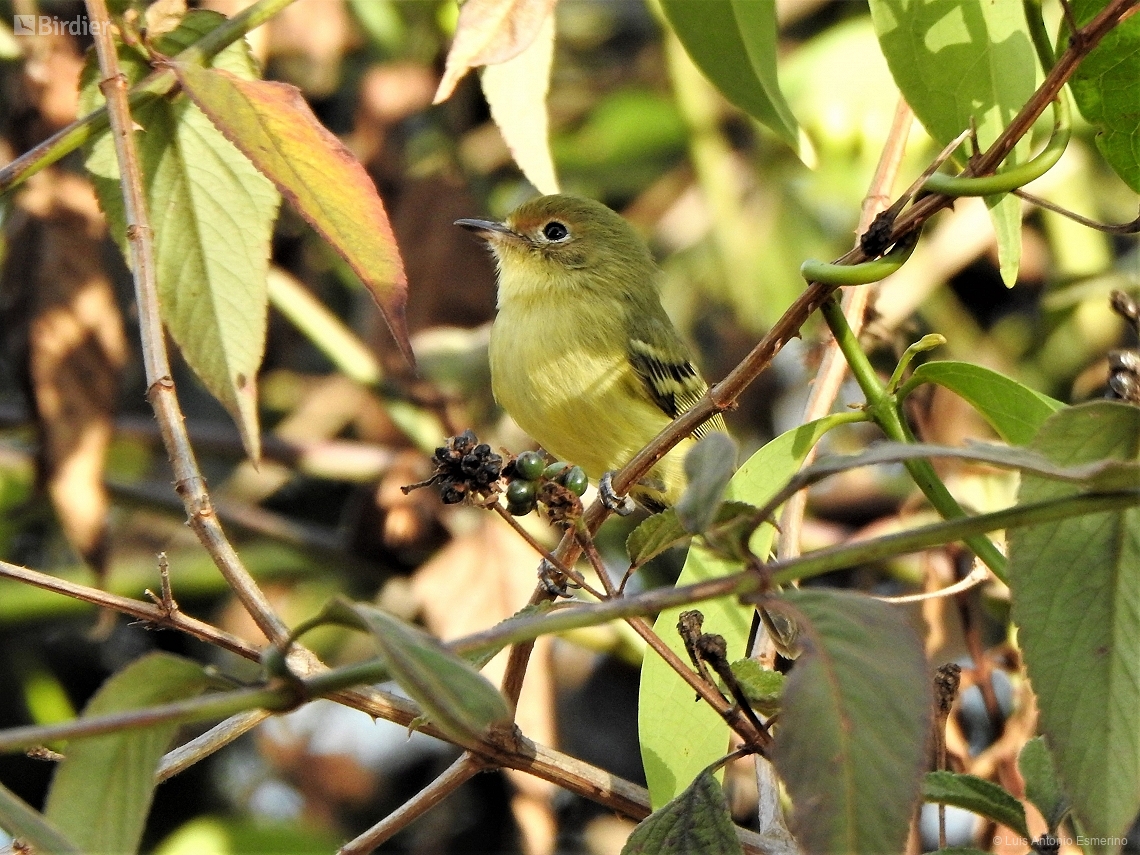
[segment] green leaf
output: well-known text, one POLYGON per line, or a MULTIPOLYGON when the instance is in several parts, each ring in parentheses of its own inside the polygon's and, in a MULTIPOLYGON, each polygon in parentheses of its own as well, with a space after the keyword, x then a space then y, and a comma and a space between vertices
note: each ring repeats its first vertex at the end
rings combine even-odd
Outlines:
POLYGON ((711 525, 717 514, 724 496, 724 492, 735 468, 737 451, 735 443, 727 434, 715 430, 699 440, 685 457, 684 467, 688 482, 685 490, 676 506, 676 514, 683 527, 691 534, 703 532, 711 525))
MULTIPOLYGON (((640 748, 652 805, 658 808, 679 795, 696 776, 725 753, 730 735, 726 724, 708 704, 694 703, 692 688, 657 656, 647 656, 641 669, 638 710, 640 748)), ((801 465, 808 452, 825 432, 845 420, 829 416, 781 434, 758 451, 733 475, 726 492, 728 502, 744 502, 762 506, 801 465)), ((724 636, 731 658, 743 657, 755 610, 727 598, 702 603, 705 631, 724 636)), ((740 569, 740 561, 725 560, 706 547, 692 545, 677 583, 682 586, 726 575, 740 569)), ((655 631, 676 654, 687 660, 684 644, 675 630, 682 607, 661 612, 654 624, 655 631)), ((754 533, 749 544, 754 555, 768 557, 775 529, 765 524, 754 533)))
MULTIPOLYGON (((689 540, 692 536, 682 524, 675 509, 671 508, 647 518, 630 533, 626 544, 631 563, 635 567, 640 567, 658 555, 689 540)), ((720 504, 718 511, 708 530, 709 534, 716 534, 720 527, 731 527, 739 518, 754 519, 757 508, 744 502, 727 501, 720 504)))
POLYGON ((243 79, 227 72, 172 61, 171 66, 185 92, 225 136, 277 187, 295 209, 342 257, 372 294, 406 360, 415 365, 405 321, 407 280, 385 209, 367 172, 346 147, 317 120, 298 89, 285 83, 243 79))
MULTIPOLYGON (((1013 619, 1019 628, 1019 640, 1040 711, 1040 727, 1051 748, 1061 778, 1083 829, 1091 837, 1119 837, 1140 809, 1140 730, 1136 725, 1136 710, 1140 708, 1140 672, 1136 652, 1140 647, 1140 510, 1135 509, 1087 515, 1058 523, 1019 529, 1010 534, 1010 579, 1013 619)), ((1103 401, 1062 409, 1045 422, 1030 446, 1061 466, 1108 459, 1132 463, 1140 459, 1140 408, 1103 401)), ((1073 486, 1024 474, 1017 499, 1021 504, 1074 494, 1073 486)))
POLYGON ((675 509, 671 508, 648 517, 633 530, 628 537, 626 544, 631 564, 638 567, 671 548, 687 541, 691 536, 681 524, 675 509))
MULTIPOLYGON (((120 732, 70 741, 52 780, 44 813, 46 819, 83 850, 101 853, 129 853, 137 850, 153 795, 157 767, 179 724, 165 723, 120 732)), ((86 706, 82 717, 94 717, 178 701, 199 694, 208 683, 201 665, 166 653, 153 653, 136 660, 106 681, 86 706)))
POLYGON ((706 770, 701 773, 684 792, 640 822, 630 835, 621 851, 621 855, 691 855, 696 852, 705 855, 737 855, 744 852, 736 836, 735 830, 722 789, 714 775, 706 770))
POLYGON ((751 0, 662 0, 662 8, 671 26, 694 63, 728 100, 773 131, 793 149, 798 149, 798 130, 795 119, 779 89, 776 64, 776 16, 774 3, 751 0))
POLYGON ((778 710, 780 697, 786 680, 784 674, 762 667, 755 659, 745 658, 731 663, 730 668, 754 709, 766 716, 771 716, 778 710))
MULTIPOLYGON (((271 855, 325 855, 336 850, 343 840, 334 830, 325 825, 308 821, 301 816, 295 819, 267 821, 265 817, 249 816, 237 817, 216 813, 201 814, 180 825, 152 850, 153 855, 271 855)), ((370 4, 376 0, 364 0, 370 4)))
MULTIPOLYGON (((240 152, 219 133, 201 111, 183 97, 156 100, 132 114, 143 130, 136 138, 154 239, 156 274, 162 318, 193 371, 236 421, 248 454, 256 460, 260 454, 256 377, 263 356, 267 323, 266 279, 272 228, 279 202, 277 192, 240 152)), ((86 163, 114 235, 127 258, 122 193, 112 137, 106 133, 88 147, 86 163)), ((169 56, 176 53, 225 20, 214 12, 190 12, 176 30, 157 40, 156 49, 169 56)), ((216 66, 247 77, 257 76, 254 63, 242 41, 226 49, 213 61, 216 66)), ((82 76, 81 109, 86 111, 102 104, 97 66, 90 56, 82 76)), ((120 63, 132 84, 151 70, 145 58, 133 48, 119 47, 120 63)))
POLYGON ((942 771, 928 772, 923 782, 922 796, 924 801, 952 805, 983 816, 1009 828, 1025 839, 1030 839, 1024 808, 1021 803, 1002 787, 997 784, 973 775, 942 771))
POLYGON ((501 693, 484 677, 463 659, 446 649, 437 639, 381 610, 365 605, 338 600, 325 609, 324 615, 331 620, 336 616, 342 621, 370 632, 377 643, 379 652, 393 678, 422 708, 431 722, 459 744, 470 744, 482 738, 490 727, 512 721, 511 711, 501 693))
MULTIPOLYGON (((872 17, 884 56, 900 90, 930 135, 944 146, 975 122, 979 144, 984 149, 992 143, 1033 94, 1038 74, 1036 57, 1021 2, 980 3, 975 0, 870 0, 872 17)), ((999 242, 999 259, 1003 280, 1011 287, 1016 278, 1020 253, 1020 206, 1015 197, 986 198, 999 242)), ((1029 144, 1023 141, 1006 160, 1011 166, 1025 159, 1029 144)))
POLYGON ((1003 440, 1013 445, 1023 445, 1029 442, 1045 420, 1054 412, 1063 407, 1063 403, 1031 389, 999 373, 975 364, 953 361, 934 361, 918 366, 908 383, 929 382, 943 386, 963 398, 980 413, 1003 440))
POLYGON ((82 850, 9 789, 0 784, 0 827, 13 837, 30 846, 37 855, 79 855, 82 850))
POLYGON ((804 651, 787 679, 781 701, 781 725, 776 735, 771 756, 795 807, 791 830, 806 853, 903 851, 920 784, 931 717, 932 688, 921 644, 903 613, 867 596, 822 589, 787 590, 779 597, 793 607, 804 651))
MULTIPOLYGON (((1140 94, 1140 18, 1134 15, 1112 29, 1078 66, 1069 82, 1076 103, 1083 116, 1097 128, 1096 146, 1110 166, 1133 191, 1140 192, 1140 112, 1137 108, 1140 94)), ((1080 25, 1086 24, 1107 5, 1107 0, 1072 0, 1073 14, 1080 25)))
POLYGON ((1062 819, 1069 809, 1069 801, 1058 780, 1052 757, 1049 752, 1042 737, 1035 737, 1027 742, 1020 752, 1018 759, 1018 769, 1024 780, 1026 798, 1037 808, 1045 819, 1050 833, 1055 833, 1062 819))

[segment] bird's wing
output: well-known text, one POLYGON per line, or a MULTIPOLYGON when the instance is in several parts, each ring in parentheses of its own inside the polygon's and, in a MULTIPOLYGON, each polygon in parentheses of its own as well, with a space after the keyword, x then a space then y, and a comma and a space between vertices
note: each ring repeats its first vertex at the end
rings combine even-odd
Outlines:
MULTIPOLYGON (((629 361, 654 403, 672 420, 692 408, 704 394, 708 387, 697 369, 688 358, 680 342, 667 350, 635 337, 629 344, 629 361)), ((718 414, 705 422, 694 431, 693 436, 698 439, 712 431, 726 431, 722 417, 718 414)))

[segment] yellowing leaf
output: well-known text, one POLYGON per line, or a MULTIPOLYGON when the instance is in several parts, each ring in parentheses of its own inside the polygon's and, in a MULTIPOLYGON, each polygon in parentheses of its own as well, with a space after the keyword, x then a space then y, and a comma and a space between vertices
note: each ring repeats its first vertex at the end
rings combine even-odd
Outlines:
MULTIPOLYGON (((273 224, 280 200, 274 188, 195 106, 183 98, 160 99, 132 112, 132 118, 146 131, 136 137, 153 232, 156 275, 162 319, 194 373, 235 419, 248 453, 256 460, 260 455, 256 377, 263 356, 267 322, 266 275, 273 224)), ((104 134, 88 146, 86 162, 113 235, 128 258, 121 185, 112 137, 104 134)), ((200 11, 188 14, 176 30, 157 40, 157 49, 165 55, 173 55, 223 20, 217 13, 200 11)), ((214 58, 215 65, 252 79, 256 70, 244 43, 236 43, 214 58)), ((84 70, 79 103, 86 112, 102 103, 98 68, 92 56, 84 70)), ((119 47, 120 67, 133 83, 151 71, 147 56, 125 44, 119 47)))
POLYGON ((471 68, 505 62, 521 54, 535 39, 543 25, 552 15, 555 0, 466 0, 461 6, 455 38, 448 55, 444 74, 432 103, 439 103, 449 98, 457 84, 471 68))
POLYGON ((415 363, 405 325, 406 276, 384 206, 364 168, 332 133, 320 124, 296 87, 276 82, 243 80, 227 72, 176 62, 170 63, 184 91, 215 125, 280 191, 297 211, 341 255, 374 296, 399 347, 409 363, 415 363))
POLYGON ((546 103, 554 46, 554 17, 551 13, 542 23, 537 35, 526 49, 508 61, 488 66, 482 72, 481 83, 491 114, 515 160, 528 180, 543 194, 558 193, 559 187, 551 154, 546 103))

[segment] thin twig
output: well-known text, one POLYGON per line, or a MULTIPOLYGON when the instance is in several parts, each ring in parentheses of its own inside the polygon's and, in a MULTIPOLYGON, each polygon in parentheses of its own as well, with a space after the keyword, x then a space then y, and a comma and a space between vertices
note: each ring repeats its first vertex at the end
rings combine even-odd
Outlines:
POLYGON ((908 604, 952 596, 961 593, 987 581, 990 576, 989 570, 983 565, 978 564, 968 575, 958 582, 944 588, 933 591, 910 595, 892 596, 880 596, 874 598, 891 604, 908 604))
POLYGON ((173 596, 170 579, 168 558, 165 552, 159 552, 158 557, 158 565, 161 586, 160 595, 156 596, 147 588, 143 592, 162 609, 167 618, 174 614, 178 611, 178 606, 173 596))
POLYGON ((532 536, 514 517, 508 510, 496 502, 490 507, 515 530, 522 539, 526 542, 556 570, 591 595, 600 600, 605 598, 602 594, 592 587, 576 569, 566 565, 532 536))
POLYGON ((168 752, 163 758, 155 774, 155 781, 160 783, 176 775, 228 745, 274 714, 264 710, 246 710, 228 718, 186 743, 168 752))
POLYGON ((105 0, 86 0, 102 77, 99 86, 105 97, 123 191, 127 241, 129 245, 149 403, 154 410, 175 476, 175 489, 182 498, 188 514, 188 522, 251 617, 269 640, 284 643, 289 631, 240 560, 218 522, 186 432, 171 373, 159 309, 153 239, 143 188, 144 184, 129 111, 126 76, 120 70, 105 0))
POLYGON ((1140 216, 1133 220, 1122 224, 1107 224, 1087 218, 1054 203, 1021 189, 1017 189, 1011 192, 1030 203, 1067 218, 1089 228, 1105 233, 1119 235, 1130 235, 1140 233, 1140 216))
POLYGON ((58 577, 4 562, 0 562, 0 578, 6 578, 129 615, 149 625, 177 630, 188 634, 202 641, 255 661, 260 657, 260 650, 247 642, 210 624, 193 618, 178 610, 168 613, 162 605, 121 596, 96 588, 67 581, 58 577))
MULTIPOLYGON (((747 712, 729 703, 711 680, 706 681, 674 652, 643 618, 635 616, 626 617, 626 622, 647 644, 660 657, 687 683, 692 687, 698 696, 711 706, 738 735, 750 746, 766 747, 771 741, 763 727, 750 720, 747 712)), ((615 590, 592 539, 580 529, 577 533, 579 544, 605 587, 611 599, 615 597, 615 590)))
POLYGON ((338 855, 366 855, 423 815, 485 768, 485 763, 470 752, 464 752, 453 764, 413 797, 372 827, 339 848, 338 855))

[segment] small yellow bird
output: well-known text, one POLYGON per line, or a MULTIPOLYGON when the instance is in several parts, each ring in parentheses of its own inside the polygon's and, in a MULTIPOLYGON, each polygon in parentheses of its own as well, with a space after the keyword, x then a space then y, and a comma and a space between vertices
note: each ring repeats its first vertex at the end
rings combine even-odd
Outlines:
MULTIPOLYGON (((688 350, 663 308, 658 293, 658 269, 647 246, 623 218, 599 202, 565 195, 549 195, 524 203, 502 223, 473 219, 455 221, 488 242, 498 265, 498 312, 491 331, 490 360, 493 394, 519 425, 555 457, 580 466, 597 482, 623 466, 673 419, 691 408, 708 389, 688 350)), ((695 440, 689 437, 673 449, 631 492, 645 506, 655 511, 677 502, 686 483, 682 461, 695 440)), ((726 429, 719 413, 696 430, 692 437, 726 429)))

